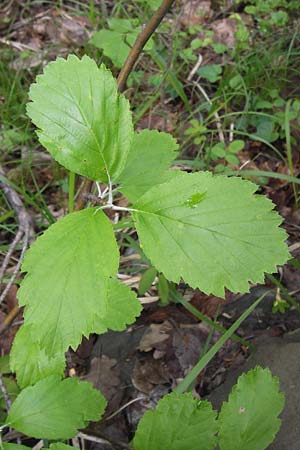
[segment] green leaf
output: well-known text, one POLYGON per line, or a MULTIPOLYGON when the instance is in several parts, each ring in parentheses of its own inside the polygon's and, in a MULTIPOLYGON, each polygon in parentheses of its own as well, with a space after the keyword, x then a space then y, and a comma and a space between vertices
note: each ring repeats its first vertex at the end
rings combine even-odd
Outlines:
POLYGON ((149 0, 146 2, 151 8, 151 9, 155 10, 158 9, 161 3, 161 0, 149 0))
POLYGON ((240 162, 236 155, 232 153, 227 152, 225 156, 226 161, 230 163, 231 164, 235 165, 239 165, 240 163, 240 162))
POLYGON ((9 361, 9 355, 4 355, 0 357, 0 373, 3 374, 10 374, 11 372, 9 361))
POLYGON ((157 270, 153 267, 150 267, 144 272, 141 279, 139 283, 139 287, 138 289, 139 295, 144 295, 151 287, 157 274, 157 270))
POLYGON ((222 158, 224 157, 226 153, 225 148, 225 144, 223 143, 219 143, 215 145, 211 148, 211 151, 212 155, 218 158, 222 158))
POLYGON ((273 107, 273 103, 262 99, 258 99, 254 106, 256 110, 263 109, 272 109, 273 107))
POLYGON ((94 34, 90 40, 90 43, 96 47, 103 50, 104 55, 111 59, 113 63, 117 68, 121 68, 124 64, 129 52, 131 47, 123 40, 123 35, 121 32, 108 30, 100 30, 94 34))
POLYGON ((133 26, 131 22, 131 20, 122 18, 112 17, 107 20, 109 27, 111 30, 119 32, 121 34, 127 33, 132 31, 133 30, 133 26))
POLYGON ((177 155, 176 151, 178 147, 175 139, 169 134, 163 132, 159 132, 155 130, 144 130, 134 135, 133 141, 124 170, 117 181, 121 184, 120 189, 125 196, 131 201, 135 201, 148 190, 155 185, 166 181, 168 175, 167 170, 177 155))
POLYGON ((63 376, 65 367, 65 358, 63 353, 60 353, 51 357, 47 355, 44 348, 41 348, 37 341, 32 338, 31 331, 31 326, 27 325, 23 325, 18 331, 14 340, 10 355, 10 364, 12 371, 16 372, 18 384, 22 389, 37 382, 41 379, 53 375, 63 376))
POLYGON ((27 113, 37 127, 40 142, 58 162, 71 171, 88 177, 95 180, 108 181, 107 172, 113 181, 123 169, 131 144, 133 133, 132 120, 128 102, 123 95, 118 94, 116 81, 103 64, 99 69, 95 62, 86 55, 81 60, 71 54, 67 59, 59 58, 54 62, 49 63, 44 70, 44 74, 37 77, 37 82, 31 86, 29 94, 31 101, 27 106, 27 113))
POLYGON ((220 429, 219 434, 219 444, 221 450, 265 450, 273 440, 279 429, 281 421, 277 418, 284 406, 284 394, 279 392, 279 381, 277 377, 273 377, 269 369, 263 369, 257 366, 256 368, 241 376, 230 394, 228 402, 223 403, 222 409, 219 418, 220 429))
MULTIPOLYGON (((130 33, 129 33, 125 36, 125 40, 132 48, 136 40, 142 29, 142 27, 140 26, 136 28, 130 33)), ((143 50, 148 52, 152 50, 154 47, 154 42, 152 38, 150 38, 145 45, 143 49, 143 50)))
MULTIPOLYGON (((104 55, 111 59, 114 65, 119 68, 123 66, 131 48, 136 40, 141 30, 141 26, 134 28, 130 20, 127 19, 115 18, 116 17, 108 19, 108 23, 110 30, 101 30, 95 33, 90 40, 90 43, 96 47, 103 50, 104 55)), ((144 51, 151 50, 153 47, 153 41, 151 37, 144 47, 144 51)))
POLYGON ((237 153, 243 149, 245 145, 245 142, 242 140, 235 140, 229 144, 228 150, 232 153, 237 153))
POLYGON ((117 273, 119 261, 119 254, 111 223, 102 211, 98 211, 94 208, 89 208, 66 216, 50 227, 32 246, 27 252, 21 270, 28 272, 24 279, 18 292, 18 297, 21 305, 26 305, 24 316, 26 325, 31 325, 32 339, 40 343, 49 356, 65 352, 70 345, 75 350, 81 341, 82 335, 87 336, 92 332, 101 332, 106 328, 102 321, 107 312, 109 278, 117 273))
POLYGON ((229 80, 229 86, 233 89, 240 89, 244 86, 244 82, 243 77, 239 74, 237 75, 236 75, 229 80))
POLYGON ((142 309, 141 305, 137 298, 136 294, 127 286, 115 279, 109 279, 108 288, 108 294, 107 311, 105 316, 102 321, 105 327, 115 331, 121 331, 125 329, 127 325, 133 323, 140 314, 142 309))
POLYGON ((275 272, 277 264, 284 264, 289 257, 288 249, 285 243, 286 235, 285 231, 278 227, 283 219, 273 210, 273 203, 263 196, 253 195, 258 186, 235 177, 215 176, 207 172, 191 174, 182 173, 170 181, 153 188, 140 198, 133 207, 137 211, 133 213, 142 249, 153 265, 169 280, 178 283, 182 277, 191 287, 200 289, 207 294, 212 293, 218 296, 224 296, 224 287, 233 292, 244 292, 249 290, 249 282, 253 283, 264 282, 264 272, 275 272))
POLYGON ((57 439, 68 439, 74 437, 80 428, 84 428, 89 421, 95 421, 100 419, 106 407, 106 401, 99 391, 93 389, 91 384, 87 382, 80 382, 78 379, 70 378, 60 381, 58 377, 52 376, 42 380, 35 385, 26 388, 20 394, 12 405, 6 423, 10 426, 23 433, 36 438, 57 439))
POLYGON ((208 80, 209 82, 214 83, 219 79, 222 72, 222 67, 221 65, 213 64, 209 64, 211 65, 207 65, 200 68, 197 72, 200 76, 208 80))
POLYGON ((45 375, 51 370, 56 373, 61 373, 62 355, 70 346, 75 350, 84 336, 88 336, 91 332, 104 333, 108 328, 121 331, 140 314, 141 306, 135 294, 127 287, 115 279, 119 262, 119 254, 111 223, 103 212, 93 207, 82 211, 70 214, 53 225, 37 240, 25 255, 22 270, 28 272, 24 279, 18 292, 18 296, 21 305, 26 305, 24 316, 26 326, 30 326, 31 339, 17 341, 15 355, 13 350, 13 363, 17 371, 18 380, 24 385, 35 381, 45 375), (32 363, 37 365, 30 378, 26 368, 22 368, 20 353, 24 346, 23 352, 31 354, 32 363), (42 358, 39 366, 33 357, 42 358), (48 326, 40 326, 41 322, 48 326))
POLYGON ((221 43, 215 42, 214 41, 211 45, 212 49, 213 47, 214 52, 218 54, 222 54, 229 50, 229 47, 226 45, 221 43))
POLYGON ((146 412, 140 421, 133 442, 134 450, 206 450, 213 450, 216 445, 216 439, 215 434, 217 431, 216 416, 216 412, 212 410, 211 404, 205 401, 201 401, 194 399, 191 393, 179 395, 172 393, 162 398, 158 404, 156 410, 146 412))
POLYGON ((31 450, 31 447, 23 446, 25 445, 20 445, 12 443, 8 443, 4 442, 2 444, 4 450, 31 450))
MULTIPOLYGON (((76 449, 72 446, 70 446, 61 442, 58 442, 50 444, 50 450, 73 450, 76 449)), ((13 448, 12 450, 14 450, 13 448)))
POLYGON ((255 136, 268 142, 273 142, 274 140, 274 121, 272 118, 266 117, 262 117, 256 116, 258 117, 253 117, 253 123, 256 127, 256 131, 255 136))

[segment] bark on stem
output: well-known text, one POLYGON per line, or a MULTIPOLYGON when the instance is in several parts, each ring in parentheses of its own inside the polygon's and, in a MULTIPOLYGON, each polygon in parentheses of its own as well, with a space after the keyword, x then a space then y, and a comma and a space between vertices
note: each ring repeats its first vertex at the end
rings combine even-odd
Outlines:
POLYGON ((147 24, 143 25, 142 30, 138 36, 132 48, 129 53, 124 65, 119 74, 118 79, 118 87, 120 92, 123 92, 126 86, 126 82, 137 60, 145 45, 160 23, 161 22, 175 0, 163 0, 159 8, 155 11, 150 20, 147 24))

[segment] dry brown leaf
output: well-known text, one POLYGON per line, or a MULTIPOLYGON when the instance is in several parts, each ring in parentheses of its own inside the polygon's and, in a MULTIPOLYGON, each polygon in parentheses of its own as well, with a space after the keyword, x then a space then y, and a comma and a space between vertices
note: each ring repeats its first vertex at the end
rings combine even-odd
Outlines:
POLYGON ((162 347, 161 343, 163 343, 170 338, 170 334, 173 328, 172 324, 168 321, 164 321, 163 323, 159 324, 151 324, 142 337, 139 344, 139 350, 144 352, 148 352, 154 349, 161 350, 163 351, 164 345, 162 347))
POLYGON ((202 313, 211 318, 214 318, 218 310, 222 305, 226 303, 226 300, 216 297, 212 295, 206 295, 199 291, 196 291, 192 298, 191 303, 194 307, 201 311, 202 313))
POLYGON ((137 360, 134 367, 132 375, 132 382, 135 388, 144 393, 150 394, 150 393, 156 386, 161 384, 165 384, 169 382, 171 377, 167 365, 160 359, 153 359, 151 355, 145 355, 137 360))
POLYGON ((112 412, 119 408, 123 395, 124 391, 120 388, 121 384, 120 377, 120 371, 117 364, 117 361, 105 355, 100 356, 102 357, 95 357, 92 359, 89 372, 84 376, 82 378, 83 380, 91 382, 96 389, 100 390, 108 402, 108 406, 105 414, 108 415, 112 412))
POLYGON ((235 33, 237 30, 237 20, 230 18, 225 18, 223 19, 217 20, 212 23, 210 27, 214 32, 213 40, 216 42, 221 43, 229 47, 233 48, 235 44, 235 33))
POLYGON ((209 0, 203 1, 195 0, 183 1, 182 11, 180 19, 181 23, 186 27, 191 26, 203 24, 205 22, 211 17, 213 12, 211 8, 211 1, 209 0))

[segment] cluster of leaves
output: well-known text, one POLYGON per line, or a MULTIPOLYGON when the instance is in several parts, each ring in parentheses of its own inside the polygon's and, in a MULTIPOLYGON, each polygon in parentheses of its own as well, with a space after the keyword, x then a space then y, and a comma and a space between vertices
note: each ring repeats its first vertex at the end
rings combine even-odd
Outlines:
POLYGON ((261 31, 265 33, 280 27, 287 25, 289 18, 289 13, 294 12, 299 10, 299 4, 297 0, 251 0, 247 2, 251 4, 245 7, 245 12, 253 16, 258 23, 261 31))
MULTIPOLYGON (((89 42, 96 47, 103 50, 105 56, 111 59, 115 67, 121 68, 124 64, 129 52, 141 30, 141 26, 137 25, 131 19, 113 18, 107 20, 109 29, 103 29, 95 33, 89 42)), ((146 43, 145 50, 148 51, 153 48, 153 41, 152 38, 146 43)))
MULTIPOLYGON (((281 422, 278 417, 284 407, 284 396, 279 390, 279 380, 272 376, 269 369, 256 368, 240 376, 227 401, 223 403, 219 416, 208 401, 194 399, 191 393, 181 394, 174 392, 162 398, 155 409, 145 413, 138 425, 133 441, 133 450, 179 450, 183 448, 207 450, 214 450, 218 444, 220 450, 264 450, 273 440, 280 427, 281 422)), ((101 401, 90 406, 92 389, 87 383, 81 383, 80 395, 76 390, 79 384, 78 380, 68 379, 59 384, 55 377, 51 377, 51 384, 46 380, 42 380, 35 386, 22 392, 13 405, 7 420, 8 424, 27 434, 38 437, 43 436, 49 439, 66 439, 76 433, 76 427, 84 426, 85 420, 98 417, 99 411, 104 409, 105 404, 101 401), (80 415, 78 405, 82 406, 80 415)), ((74 448, 58 442, 50 445, 50 450, 70 450, 74 448)), ((4 450, 29 450, 28 447, 11 444, 4 444, 4 450)))
POLYGON ((226 173, 226 166, 223 164, 227 163, 230 165, 239 165, 240 162, 236 154, 244 148, 245 144, 244 140, 234 140, 227 145, 223 142, 218 142, 217 144, 209 145, 207 134, 208 128, 197 119, 193 119, 189 122, 189 126, 185 131, 185 135, 188 136, 188 139, 192 139, 194 144, 200 147, 200 153, 205 147, 205 153, 204 150, 202 160, 197 165, 202 169, 209 168, 213 168, 216 173, 226 173), (212 163, 217 163, 217 164, 213 167, 212 163))
POLYGON ((289 255, 285 242, 286 234, 280 227, 281 219, 273 209, 273 203, 262 196, 254 195, 257 187, 250 182, 204 172, 191 174, 169 169, 176 156, 177 144, 170 134, 147 130, 138 133, 134 132, 129 104, 123 95, 118 94, 116 82, 112 75, 103 65, 99 69, 93 60, 85 55, 81 60, 71 54, 67 60, 60 58, 49 64, 31 87, 28 114, 38 129, 37 133, 41 143, 65 169, 109 185, 108 203, 101 208, 89 208, 68 215, 50 227, 32 246, 25 255, 22 270, 27 273, 18 292, 19 303, 24 307, 24 324, 17 333, 11 355, 11 367, 16 373, 19 386, 23 388, 5 421, 5 425, 38 438, 63 439, 70 438, 90 420, 98 420, 104 412, 105 401, 102 395, 87 384, 73 379, 62 380, 65 366, 64 354, 70 346, 75 350, 84 336, 94 333, 104 333, 107 329, 122 330, 140 314, 141 307, 135 293, 118 281, 119 252, 112 225, 102 209, 118 207, 112 203, 112 186, 127 197, 132 206, 128 210, 132 215, 142 248, 156 270, 168 280, 178 283, 182 279, 192 287, 223 297, 225 288, 235 292, 249 291, 249 283, 263 282, 265 272, 276 271, 276 265, 285 263, 289 255))
POLYGON ((272 376, 269 370, 258 367, 240 376, 229 397, 228 401, 223 403, 219 416, 208 401, 201 401, 194 399, 191 393, 178 395, 174 392, 164 397, 158 404, 156 409, 145 413, 138 426, 133 442, 135 450, 179 450, 186 448, 197 450, 214 450, 218 444, 220 450, 264 450, 273 440, 280 427, 280 421, 278 417, 284 406, 284 396, 279 391, 279 383, 277 378, 272 376))

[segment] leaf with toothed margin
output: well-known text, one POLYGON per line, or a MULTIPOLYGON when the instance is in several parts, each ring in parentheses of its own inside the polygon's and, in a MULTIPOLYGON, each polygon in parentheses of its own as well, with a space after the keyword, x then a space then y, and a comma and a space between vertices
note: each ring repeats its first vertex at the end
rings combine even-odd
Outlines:
POLYGON ((94 389, 90 383, 86 382, 82 382, 75 378, 70 378, 62 380, 55 376, 51 376, 40 381, 33 386, 25 388, 19 395, 12 405, 6 420, 6 424, 23 433, 39 439, 68 439, 73 437, 78 433, 78 429, 84 428, 90 421, 95 421, 100 419, 105 409, 107 403, 103 396, 98 390, 94 389))
POLYGON ((36 83, 32 84, 29 93, 31 101, 27 106, 27 113, 38 129, 37 133, 41 143, 59 163, 71 171, 98 181, 108 181, 107 172, 112 181, 122 172, 130 148, 133 135, 133 126, 129 103, 122 94, 118 94, 116 81, 109 70, 103 65, 99 68, 93 60, 86 55, 80 60, 74 55, 70 55, 67 59, 59 58, 45 67, 43 74, 37 77, 36 83))
POLYGON ((96 211, 96 208, 91 208, 70 214, 51 226, 32 246, 26 253, 22 268, 27 274, 21 284, 18 294, 20 305, 26 306, 24 314, 26 326, 30 326, 32 338, 46 353, 49 357, 53 357, 57 354, 65 352, 70 345, 75 350, 80 343, 83 336, 87 336, 91 333, 101 333, 110 328, 119 330, 124 329, 126 324, 132 323, 140 312, 141 308, 136 296, 127 287, 123 287, 115 278, 117 273, 119 262, 119 254, 111 223, 102 211, 96 211))
POLYGON ((290 256, 285 242, 286 232, 279 225, 283 219, 273 210, 274 204, 264 196, 254 195, 258 187, 254 184, 236 177, 214 176, 206 171, 194 174, 186 174, 178 175, 170 181, 153 188, 140 198, 133 206, 135 210, 133 214, 141 245, 145 254, 156 268, 164 274, 169 281, 178 282, 182 279, 194 288, 199 288, 205 293, 223 297, 225 288, 233 292, 248 292, 250 283, 264 282, 264 272, 274 272, 277 265, 284 264, 290 256))
POLYGON ((63 376, 66 363, 64 353, 59 353, 50 357, 46 353, 45 349, 40 347, 40 346, 36 340, 32 338, 30 325, 24 325, 17 331, 10 354, 10 366, 13 372, 16 372, 18 385, 22 388, 35 384, 38 381, 51 375, 63 376))
POLYGON ((107 308, 106 314, 102 321, 107 328, 116 331, 121 331, 125 329, 127 325, 133 323, 140 314, 142 309, 141 305, 138 300, 136 294, 127 286, 116 279, 110 279, 109 284, 107 308))
POLYGON ((216 431, 217 433, 216 411, 213 411, 210 403, 206 401, 201 401, 194 399, 191 393, 187 393, 179 395, 172 393, 163 397, 159 402, 155 410, 147 411, 139 422, 133 442, 134 450, 181 450, 185 449, 192 450, 214 450, 216 445, 216 431))
POLYGON ((279 391, 279 381, 277 377, 273 377, 269 369, 265 368, 257 367, 240 376, 229 397, 228 401, 223 403, 218 422, 220 423, 219 438, 220 450, 265 450, 274 439, 276 434, 279 430, 281 421, 278 417, 284 406, 284 394, 279 391))
POLYGON ((172 171, 167 171, 177 155, 176 151, 178 147, 176 141, 170 134, 153 130, 145 130, 135 134, 133 140, 126 164, 123 171, 117 181, 120 185, 120 190, 131 202, 135 201, 147 191, 157 184, 163 183, 169 179, 169 173, 172 171))

